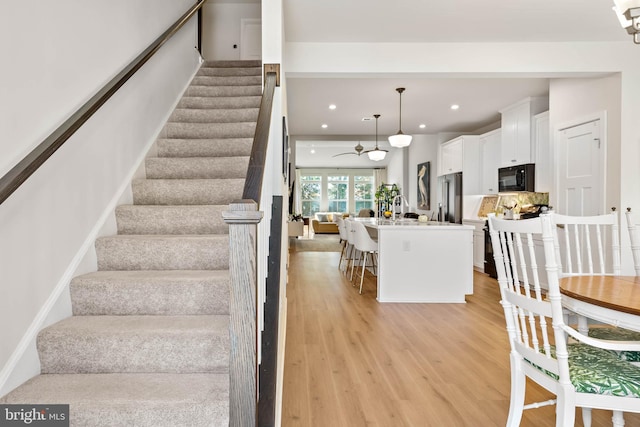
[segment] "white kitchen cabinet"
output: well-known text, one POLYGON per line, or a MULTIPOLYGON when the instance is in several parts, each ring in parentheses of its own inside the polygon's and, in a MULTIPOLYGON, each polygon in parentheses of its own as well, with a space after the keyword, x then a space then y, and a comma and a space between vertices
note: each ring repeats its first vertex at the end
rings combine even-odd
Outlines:
POLYGON ((534 161, 536 165, 535 176, 535 189, 539 192, 551 192, 553 187, 553 153, 550 140, 550 131, 549 112, 547 111, 534 116, 534 120, 536 145, 536 155, 534 161))
POLYGON ((480 145, 482 161, 481 168, 481 194, 498 194, 498 169, 500 166, 500 160, 501 128, 487 133, 480 136, 480 145))
POLYGON ((452 173, 461 172, 463 169, 463 142, 462 138, 457 138, 440 145, 440 154, 439 158, 440 162, 440 175, 444 175, 452 173))
POLYGON ((531 163, 535 162, 535 127, 533 123, 534 116, 548 109, 548 98, 544 97, 530 97, 501 110, 502 117, 501 128, 502 132, 501 141, 501 166, 503 167, 531 163))
POLYGON ((481 164, 479 136, 473 135, 464 135, 441 144, 439 148, 439 175, 444 175, 459 172, 463 172, 463 195, 473 195, 480 194, 481 186, 481 164))
POLYGON ((485 252, 484 231, 485 221, 481 220, 467 220, 463 219, 463 225, 469 225, 474 227, 473 236, 473 262, 474 270, 481 272, 484 272, 484 258, 485 252))

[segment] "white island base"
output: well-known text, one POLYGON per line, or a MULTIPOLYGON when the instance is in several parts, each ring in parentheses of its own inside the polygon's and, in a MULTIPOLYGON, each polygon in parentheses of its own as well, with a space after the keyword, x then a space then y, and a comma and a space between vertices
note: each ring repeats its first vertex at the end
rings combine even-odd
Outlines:
POLYGON ((473 294, 473 227, 464 225, 432 222, 424 223, 383 223, 377 224, 367 224, 373 234, 377 231, 379 255, 378 259, 377 298, 378 302, 417 303, 465 303, 465 295, 473 294))

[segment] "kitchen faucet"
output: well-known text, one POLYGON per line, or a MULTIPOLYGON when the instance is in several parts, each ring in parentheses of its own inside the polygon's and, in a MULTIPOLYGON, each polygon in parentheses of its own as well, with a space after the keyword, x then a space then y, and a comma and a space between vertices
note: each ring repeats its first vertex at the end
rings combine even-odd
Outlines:
POLYGON ((404 206, 405 204, 406 205, 408 209, 409 206, 408 202, 406 198, 406 197, 401 194, 397 194, 393 199, 392 204, 392 220, 395 221, 395 217, 396 213, 395 206, 396 199, 400 198, 401 203, 400 204, 400 211, 401 215, 405 214, 404 213, 404 206), (404 205, 403 205, 402 201, 404 200, 404 205))

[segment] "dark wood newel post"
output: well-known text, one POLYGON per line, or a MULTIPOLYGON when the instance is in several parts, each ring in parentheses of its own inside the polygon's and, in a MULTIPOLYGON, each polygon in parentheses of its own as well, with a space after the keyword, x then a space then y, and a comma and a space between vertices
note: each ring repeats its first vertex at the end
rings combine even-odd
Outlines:
POLYGON ((256 251, 257 245, 257 226, 264 214, 257 210, 257 203, 252 200, 239 200, 231 203, 228 211, 223 212, 223 219, 229 226, 229 241, 230 255, 229 262, 230 284, 230 398, 230 427, 248 427, 256 425, 257 417, 257 308, 257 285, 256 251))

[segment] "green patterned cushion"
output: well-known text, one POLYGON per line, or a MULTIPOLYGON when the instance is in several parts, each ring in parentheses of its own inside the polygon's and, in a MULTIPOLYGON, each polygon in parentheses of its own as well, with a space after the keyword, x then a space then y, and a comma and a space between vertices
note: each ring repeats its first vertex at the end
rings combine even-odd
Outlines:
MULTIPOLYGON (((569 360, 569 368, 571 381, 577 392, 616 396, 621 397, 631 397, 640 398, 640 368, 617 358, 608 351, 582 344, 568 344, 569 360)), ((558 376, 535 365, 533 365, 557 380, 558 376)), ((552 357, 555 357, 555 348, 551 348, 552 357)))
MULTIPOLYGON (((617 327, 591 327, 588 332, 588 336, 599 339, 618 341, 640 341, 640 333, 617 327)), ((615 351, 611 350, 610 352, 622 360, 630 362, 640 362, 640 351, 615 351)))

